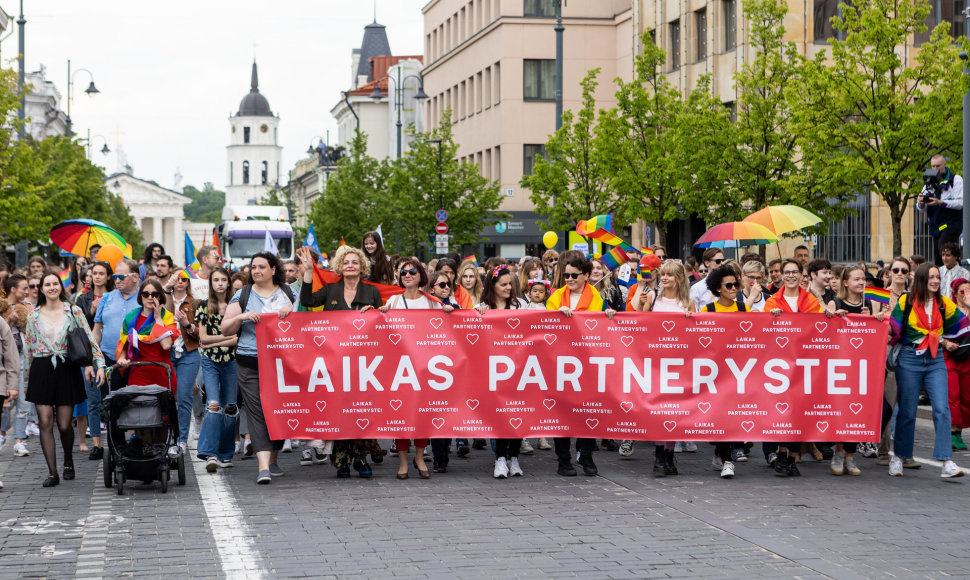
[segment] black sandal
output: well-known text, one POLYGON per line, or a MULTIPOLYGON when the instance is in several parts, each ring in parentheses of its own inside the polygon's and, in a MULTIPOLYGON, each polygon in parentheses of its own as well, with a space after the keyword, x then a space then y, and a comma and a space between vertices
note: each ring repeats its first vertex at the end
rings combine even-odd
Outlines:
POLYGON ((64 466, 63 473, 63 480, 75 480, 75 472, 73 466, 64 466))
POLYGON ((51 487, 55 486, 59 484, 59 478, 56 473, 51 473, 46 478, 43 483, 43 487, 51 487))

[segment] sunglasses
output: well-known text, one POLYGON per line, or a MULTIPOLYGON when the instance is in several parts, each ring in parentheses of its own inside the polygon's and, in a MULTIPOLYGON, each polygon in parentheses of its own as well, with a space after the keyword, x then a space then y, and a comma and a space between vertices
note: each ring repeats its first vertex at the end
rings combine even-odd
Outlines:
POLYGON ((581 273, 563 273, 564 280, 565 279, 577 279, 583 274, 581 273))
POLYGON ((907 274, 909 273, 909 269, 907 268, 892 268, 892 272, 896 274, 907 274))
POLYGON ((710 271, 706 268, 701 268, 703 269, 698 269, 698 272, 704 274, 706 274, 710 271))
POLYGON ((727 283, 723 283, 722 285, 725 289, 730 290, 736 289, 738 287, 737 283, 733 282, 729 282, 727 283))
POLYGON ((446 282, 442 282, 435 284, 436 287, 442 289, 446 289, 450 287, 450 285, 446 282))
POLYGON ((142 292, 141 295, 142 298, 153 298, 157 300, 160 300, 162 296, 163 295, 157 292, 142 292))
POLYGON ((801 273, 797 271, 785 271, 782 273, 783 277, 797 277, 801 275, 801 273))
POLYGON ((549 260, 545 263, 550 264, 554 264, 558 263, 558 260, 552 259, 553 260, 549 260))
POLYGON ((717 265, 720 265, 724 260, 723 258, 721 259, 715 259, 711 260, 717 265))
POLYGON ((131 274, 113 274, 112 277, 115 280, 122 280, 129 276, 133 275, 131 274))
POLYGON ((39 288, 39 284, 28 284, 28 288, 31 289, 37 289, 39 288))
POLYGON ((419 271, 414 268, 410 268, 412 269, 403 269, 400 271, 400 275, 403 276, 414 276, 418 275, 419 271))

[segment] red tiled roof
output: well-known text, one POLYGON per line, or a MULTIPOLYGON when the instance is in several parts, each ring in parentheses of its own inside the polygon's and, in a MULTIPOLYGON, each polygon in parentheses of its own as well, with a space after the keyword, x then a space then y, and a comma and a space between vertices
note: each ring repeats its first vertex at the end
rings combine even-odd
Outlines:
POLYGON ((367 83, 354 90, 350 91, 349 95, 363 95, 368 96, 373 92, 375 85, 378 85, 382 93, 387 95, 389 88, 387 75, 388 69, 402 61, 412 59, 423 63, 423 55, 406 55, 400 56, 382 55, 371 58, 371 78, 376 78, 381 80, 367 83))

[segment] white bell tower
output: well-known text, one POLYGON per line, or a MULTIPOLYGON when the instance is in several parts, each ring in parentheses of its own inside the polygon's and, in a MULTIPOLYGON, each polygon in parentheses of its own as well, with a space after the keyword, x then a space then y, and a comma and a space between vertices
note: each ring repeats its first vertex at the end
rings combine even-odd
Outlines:
POLYGON ((252 67, 251 90, 240 102, 238 112, 229 118, 231 127, 230 143, 227 147, 227 183, 225 188, 227 205, 253 205, 276 185, 281 186, 281 155, 282 147, 278 145, 278 135, 279 117, 273 115, 267 99, 259 92, 257 66, 254 60, 252 67))

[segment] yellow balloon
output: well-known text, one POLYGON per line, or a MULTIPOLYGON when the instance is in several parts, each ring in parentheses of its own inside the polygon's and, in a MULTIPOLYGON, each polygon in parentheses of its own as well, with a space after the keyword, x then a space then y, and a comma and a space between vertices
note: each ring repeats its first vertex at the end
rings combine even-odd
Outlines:
POLYGON ((557 244, 558 240, 558 236, 555 232, 551 231, 547 231, 542 238, 543 243, 547 249, 551 249, 557 244))

